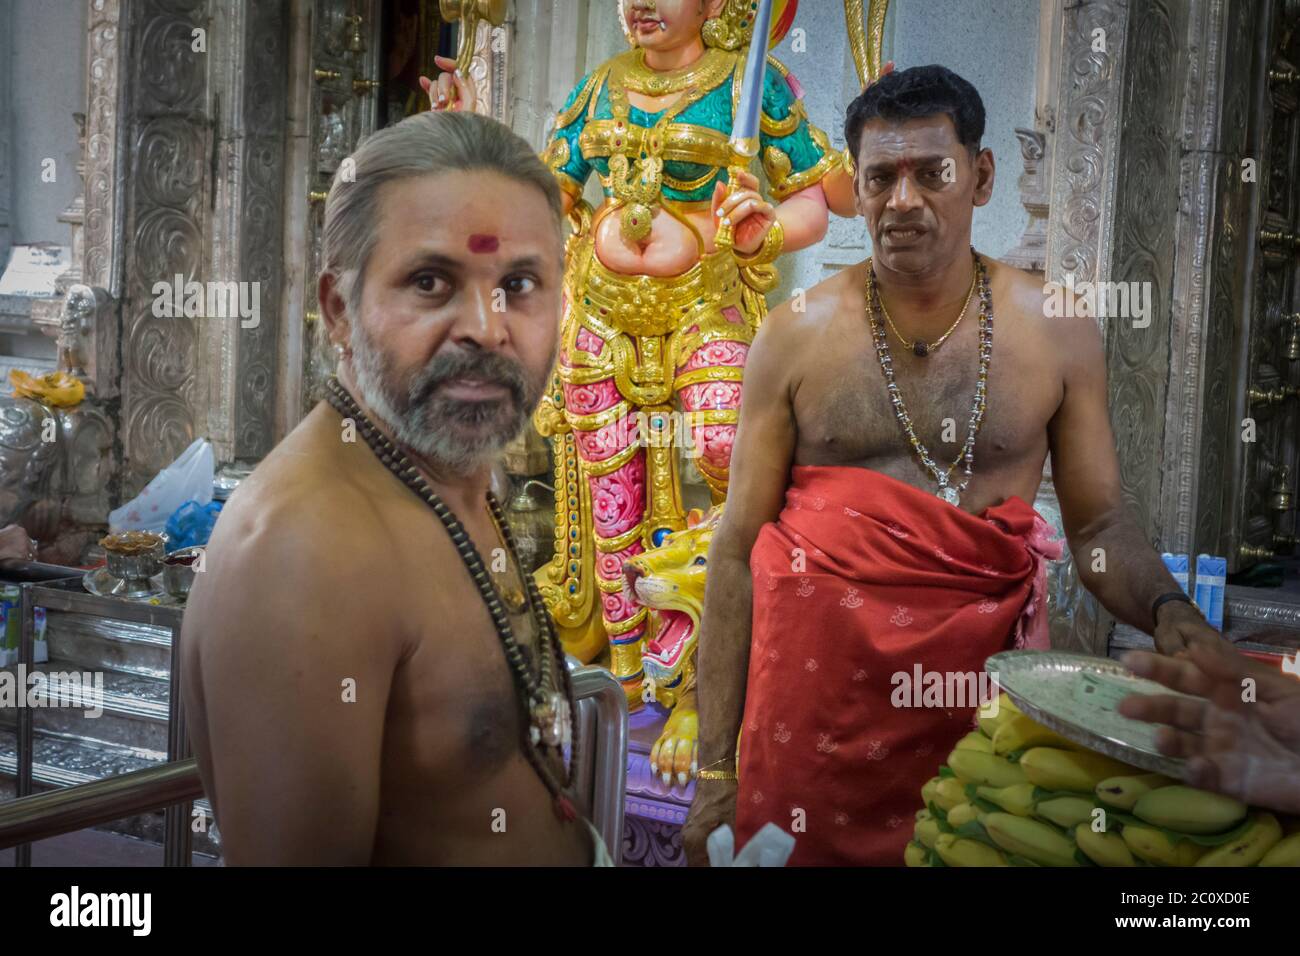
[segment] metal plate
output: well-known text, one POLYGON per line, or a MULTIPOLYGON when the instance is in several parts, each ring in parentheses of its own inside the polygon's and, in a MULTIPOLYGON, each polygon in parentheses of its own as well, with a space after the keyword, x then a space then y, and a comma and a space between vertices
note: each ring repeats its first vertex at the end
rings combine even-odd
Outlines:
POLYGON ((1061 735, 1096 752, 1143 769, 1181 780, 1183 761, 1160 754, 1154 741, 1158 725, 1128 719, 1112 710, 1113 692, 1126 691, 1142 694, 1181 695, 1157 683, 1137 677, 1117 661, 1074 653, 1015 650, 997 653, 986 660, 985 670, 1023 713, 1061 735))

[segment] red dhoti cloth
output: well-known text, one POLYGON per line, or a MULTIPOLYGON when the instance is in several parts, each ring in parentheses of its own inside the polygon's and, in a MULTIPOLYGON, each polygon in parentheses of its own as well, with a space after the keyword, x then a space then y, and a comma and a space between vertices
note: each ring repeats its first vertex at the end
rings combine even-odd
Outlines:
POLYGON ((791 864, 900 865, 921 802, 920 789, 972 725, 978 701, 967 696, 968 706, 895 706, 896 702, 922 703, 920 688, 893 702, 920 675, 980 675, 990 654, 1015 646, 1046 647, 1045 561, 1062 553, 1047 523, 1023 500, 1015 496, 975 516, 891 477, 863 468, 798 466, 778 520, 763 527, 752 550, 753 628, 745 712, 741 732, 737 824, 738 848, 769 820, 797 837, 791 864))

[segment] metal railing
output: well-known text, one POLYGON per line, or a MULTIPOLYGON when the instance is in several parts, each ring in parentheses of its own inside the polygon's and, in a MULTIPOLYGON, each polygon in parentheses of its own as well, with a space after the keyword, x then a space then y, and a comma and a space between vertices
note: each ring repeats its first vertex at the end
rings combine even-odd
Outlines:
POLYGON ((149 812, 176 804, 186 804, 202 797, 204 792, 196 761, 191 758, 71 787, 0 803, 0 849, 7 849, 87 828, 98 826, 132 815, 149 812))
POLYGON ((578 712, 575 716, 575 738, 579 743, 578 757, 573 769, 575 787, 596 830, 600 833, 615 864, 620 863, 627 776, 628 714, 626 694, 621 685, 607 669, 583 665, 570 673, 578 712))
MULTIPOLYGON (((167 764, 32 796, 33 744, 32 713, 24 707, 18 713, 18 799, 0 804, 0 850, 15 848, 17 866, 30 866, 30 843, 165 807, 164 866, 190 865, 192 843, 189 822, 193 801, 204 795, 196 760, 191 759, 180 690, 179 639, 182 610, 100 598, 86 593, 29 583, 23 585, 21 661, 30 667, 34 653, 34 607, 93 614, 172 628, 167 764)), ((625 694, 620 684, 606 669, 591 666, 570 668, 576 705, 575 739, 580 743, 572 774, 579 803, 603 838, 616 864, 621 856, 628 742, 628 716, 625 694)))

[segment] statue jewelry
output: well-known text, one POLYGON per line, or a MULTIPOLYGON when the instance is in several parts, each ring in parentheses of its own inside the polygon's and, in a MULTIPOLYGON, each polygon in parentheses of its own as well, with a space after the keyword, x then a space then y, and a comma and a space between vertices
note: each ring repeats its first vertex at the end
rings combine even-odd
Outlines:
POLYGON ((877 297, 886 322, 895 335, 906 348, 910 350, 918 357, 926 357, 936 351, 958 326, 967 312, 976 287, 976 281, 978 277, 978 269, 972 268, 972 281, 962 308, 957 318, 941 336, 932 343, 927 343, 918 337, 915 341, 908 341, 896 327, 883 301, 877 297))
POLYGON ((710 49, 695 64, 661 75, 643 64, 643 51, 637 49, 635 63, 622 63, 611 71, 608 86, 611 109, 617 129, 609 162, 610 190, 623 207, 620 217, 620 233, 627 242, 640 242, 650 234, 653 215, 661 200, 665 130, 679 114, 701 99, 730 75, 735 63, 734 55, 710 49), (631 136, 628 90, 650 96, 660 96, 682 91, 677 101, 663 111, 653 126, 646 130, 643 138, 631 136))
MULTIPOLYGON (((444 502, 436 495, 403 452, 374 425, 336 377, 327 380, 327 401, 345 418, 353 421, 370 449, 396 477, 430 507, 446 529, 489 612, 512 674, 520 706, 525 715, 524 753, 547 788, 562 819, 572 820, 577 812, 565 791, 571 788, 578 745, 573 735, 574 704, 571 683, 563 652, 531 575, 523 576, 528 593, 527 604, 539 637, 540 649, 537 674, 528 666, 523 649, 515 638, 500 597, 468 533, 444 502), (555 755, 564 769, 562 780, 545 760, 548 751, 555 755), (570 760, 566 767, 562 751, 570 747, 570 760)), ((513 534, 493 493, 487 492, 487 507, 508 554, 519 564, 513 534)))
POLYGON ((977 253, 972 249, 975 265, 980 302, 979 333, 979 370, 965 441, 955 460, 941 472, 929 452, 917 436, 894 377, 886 333, 876 314, 879 302, 872 259, 867 259, 866 278, 866 311, 878 357, 896 417, 913 451, 938 485, 937 496, 956 507, 972 476, 974 443, 984 417, 989 364, 991 360, 993 320, 991 294, 986 268, 977 253), (953 471, 960 462, 965 477, 958 483, 952 484, 953 471))

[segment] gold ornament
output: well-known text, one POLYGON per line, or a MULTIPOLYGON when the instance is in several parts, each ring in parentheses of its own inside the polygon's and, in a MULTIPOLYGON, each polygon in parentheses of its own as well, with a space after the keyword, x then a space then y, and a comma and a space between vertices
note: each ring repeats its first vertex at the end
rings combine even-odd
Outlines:
POLYGON ((733 51, 741 48, 748 44, 753 31, 754 20, 750 0, 727 0, 721 13, 717 16, 706 20, 702 32, 702 38, 706 46, 718 49, 733 51))
POLYGON ((774 219, 772 224, 767 231, 762 244, 752 255, 747 256, 736 250, 735 255, 740 267, 751 267, 767 265, 772 263, 780 256, 784 243, 784 228, 779 219, 774 219))
POLYGON ((711 51, 686 69, 660 74, 645 66, 642 51, 638 50, 617 58, 610 72, 608 87, 614 122, 611 135, 608 186, 614 197, 624 207, 620 216, 621 234, 627 242, 637 243, 649 235, 654 214, 660 203, 663 180, 663 155, 667 131, 675 118, 726 79, 735 67, 735 55, 711 51), (633 134, 639 128, 630 122, 629 91, 650 95, 681 94, 673 104, 664 110, 652 128, 633 134))

